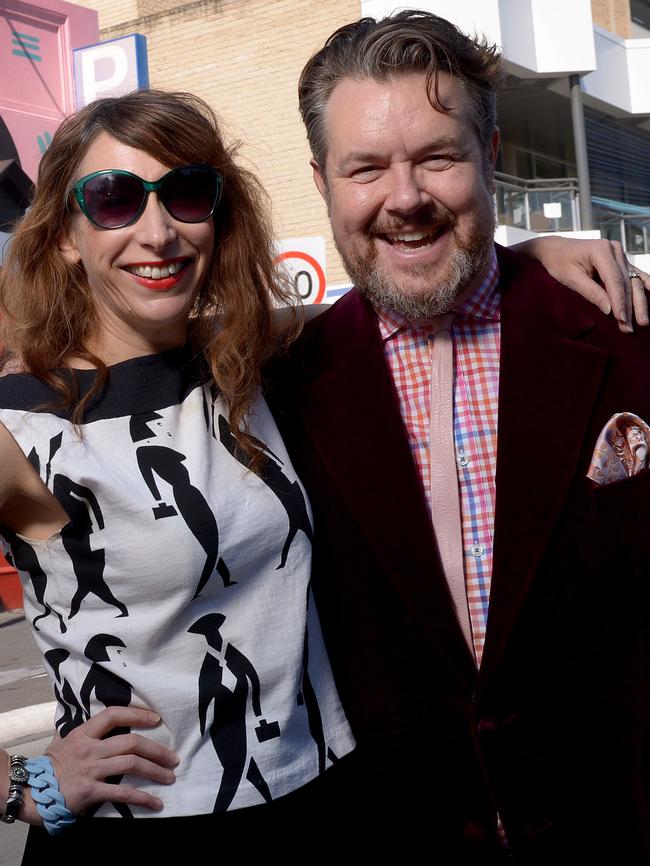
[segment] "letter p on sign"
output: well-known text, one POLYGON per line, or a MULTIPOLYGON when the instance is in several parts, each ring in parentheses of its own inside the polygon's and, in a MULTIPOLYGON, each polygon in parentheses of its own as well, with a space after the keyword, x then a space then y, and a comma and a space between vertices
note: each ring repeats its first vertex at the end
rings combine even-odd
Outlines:
POLYGON ((148 86, 148 75, 146 38, 139 34, 133 34, 128 36, 73 50, 76 108, 80 108, 99 98, 111 96, 117 96, 148 86))

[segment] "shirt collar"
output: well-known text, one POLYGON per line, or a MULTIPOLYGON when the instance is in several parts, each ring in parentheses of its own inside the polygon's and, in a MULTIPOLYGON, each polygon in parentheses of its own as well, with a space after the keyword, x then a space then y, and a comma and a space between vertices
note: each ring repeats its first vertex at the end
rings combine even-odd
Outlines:
MULTIPOLYGON (((500 294, 498 290, 499 270, 495 250, 493 246, 490 256, 488 269, 485 278, 478 287, 468 298, 464 299, 454 311, 457 318, 490 321, 500 321, 500 294)), ((408 329, 415 332, 419 330, 428 331, 428 324, 425 319, 413 322, 402 315, 379 305, 373 305, 378 318, 381 337, 385 343, 399 332, 408 329)))

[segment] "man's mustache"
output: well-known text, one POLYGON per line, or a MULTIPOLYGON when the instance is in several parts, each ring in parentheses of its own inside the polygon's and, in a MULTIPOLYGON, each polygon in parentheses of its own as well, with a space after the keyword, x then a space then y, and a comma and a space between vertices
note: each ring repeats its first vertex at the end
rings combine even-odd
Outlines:
POLYGON ((405 217, 399 217, 387 218, 383 216, 378 218, 370 225, 369 230, 372 234, 385 234, 398 232, 408 227, 408 231, 420 231, 432 230, 436 231, 442 228, 455 228, 457 220, 454 214, 446 208, 440 206, 436 207, 427 206, 405 217))

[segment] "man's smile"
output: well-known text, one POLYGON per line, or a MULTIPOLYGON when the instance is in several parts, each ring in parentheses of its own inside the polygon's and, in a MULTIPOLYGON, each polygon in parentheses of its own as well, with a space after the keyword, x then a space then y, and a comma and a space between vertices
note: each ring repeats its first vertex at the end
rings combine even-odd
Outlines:
POLYGON ((444 231, 449 226, 447 224, 434 227, 409 231, 403 230, 390 231, 376 234, 380 238, 396 248, 405 252, 418 250, 432 246, 434 242, 444 231))

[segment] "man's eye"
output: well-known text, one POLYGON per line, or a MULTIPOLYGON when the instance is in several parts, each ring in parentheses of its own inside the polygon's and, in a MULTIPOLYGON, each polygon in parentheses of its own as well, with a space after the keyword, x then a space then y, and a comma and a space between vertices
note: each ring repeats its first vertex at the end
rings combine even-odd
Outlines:
POLYGON ((352 172, 352 177, 356 180, 362 181, 367 180, 371 180, 377 177, 382 170, 379 166, 368 165, 357 168, 352 172))
POLYGON ((422 164, 426 167, 438 170, 448 167, 455 161, 455 157, 450 154, 432 154, 422 159, 422 164))

